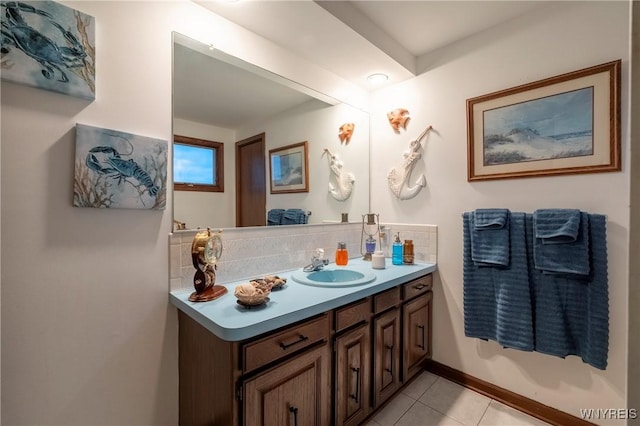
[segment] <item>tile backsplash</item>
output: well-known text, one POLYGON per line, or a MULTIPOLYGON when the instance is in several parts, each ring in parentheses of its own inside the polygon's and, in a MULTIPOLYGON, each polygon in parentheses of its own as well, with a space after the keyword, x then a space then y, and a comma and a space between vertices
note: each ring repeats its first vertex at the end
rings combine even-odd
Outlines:
MULTIPOLYGON (((333 261, 334 254, 338 241, 346 242, 350 257, 355 258, 361 256, 360 248, 362 223, 338 224, 327 224, 240 228, 225 229, 222 231, 223 253, 218 263, 216 282, 221 283, 236 281, 300 268, 309 263, 315 249, 324 248, 326 257, 333 261)), ((170 277, 170 291, 193 288, 193 277, 195 270, 192 264, 191 255, 192 240, 198 230, 178 231, 169 235, 170 277)), ((416 261, 437 262, 437 225, 396 224, 382 224, 387 227, 388 241, 393 243, 393 236, 399 231, 401 240, 413 239, 416 261)))

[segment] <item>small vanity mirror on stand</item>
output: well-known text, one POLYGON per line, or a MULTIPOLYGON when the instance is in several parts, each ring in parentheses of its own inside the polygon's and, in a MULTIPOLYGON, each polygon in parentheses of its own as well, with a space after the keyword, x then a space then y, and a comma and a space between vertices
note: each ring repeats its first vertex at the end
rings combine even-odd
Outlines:
POLYGON ((193 302, 204 302, 213 300, 225 294, 227 290, 225 287, 215 284, 217 261, 221 256, 222 252, 222 241, 220 236, 221 230, 212 233, 208 227, 207 230, 199 232, 195 236, 192 245, 192 261, 196 271, 193 281, 194 287, 196 291, 189 296, 189 300, 193 302))

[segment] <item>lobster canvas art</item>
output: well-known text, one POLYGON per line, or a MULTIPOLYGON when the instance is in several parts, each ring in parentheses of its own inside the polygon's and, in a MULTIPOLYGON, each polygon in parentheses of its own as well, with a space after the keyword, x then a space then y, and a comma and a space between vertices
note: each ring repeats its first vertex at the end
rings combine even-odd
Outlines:
POLYGON ((168 141, 123 132, 80 124, 76 124, 76 150, 73 205, 80 207, 152 209, 164 209, 166 205, 167 155, 168 141))
POLYGON ((0 1, 1 23, 0 67, 2 79, 26 85, 62 93, 68 95, 91 100, 95 100, 95 19, 91 16, 52 1, 0 1))

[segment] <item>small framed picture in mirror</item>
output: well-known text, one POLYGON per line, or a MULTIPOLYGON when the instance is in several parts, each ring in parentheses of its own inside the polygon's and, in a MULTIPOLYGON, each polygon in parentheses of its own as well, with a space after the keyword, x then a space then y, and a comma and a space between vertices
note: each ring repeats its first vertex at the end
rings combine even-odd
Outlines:
POLYGON ((270 190, 271 194, 284 193, 309 192, 308 165, 308 141, 302 142, 272 149, 269 152, 270 176, 270 190))

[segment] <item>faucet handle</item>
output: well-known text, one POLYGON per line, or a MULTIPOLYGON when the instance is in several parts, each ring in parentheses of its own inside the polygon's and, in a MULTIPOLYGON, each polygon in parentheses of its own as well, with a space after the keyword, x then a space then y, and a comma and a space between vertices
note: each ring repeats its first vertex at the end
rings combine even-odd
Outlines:
POLYGON ((326 259, 325 258, 325 254, 324 249, 320 248, 317 248, 314 252, 313 259, 322 260, 326 259))

